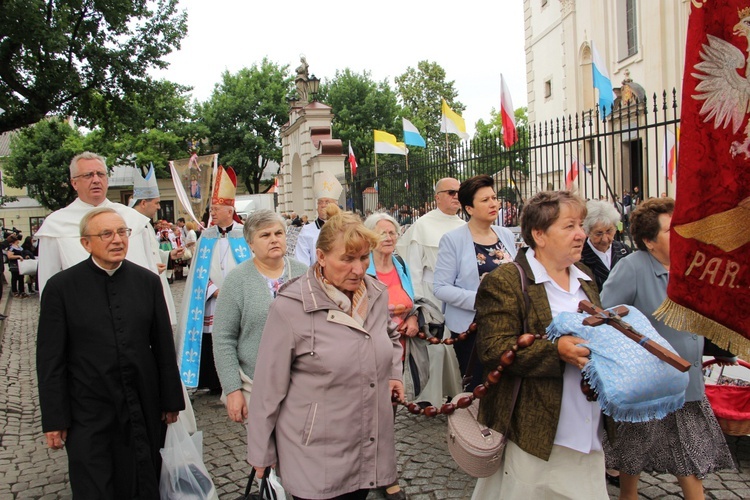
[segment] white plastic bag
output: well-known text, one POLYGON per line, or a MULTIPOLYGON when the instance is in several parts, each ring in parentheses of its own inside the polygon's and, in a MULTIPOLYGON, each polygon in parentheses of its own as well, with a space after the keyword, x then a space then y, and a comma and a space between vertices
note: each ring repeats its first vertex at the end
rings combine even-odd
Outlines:
POLYGON ((38 261, 34 259, 21 259, 23 260, 18 260, 19 274, 33 276, 37 274, 37 269, 38 261))
POLYGON ((286 494, 274 469, 270 468, 265 468, 269 473, 268 477, 264 478, 257 476, 255 469, 252 470, 246 485, 244 493, 239 500, 286 500, 286 494), (250 493, 254 480, 257 483, 258 493, 250 493))
POLYGON ((202 432, 196 432, 192 437, 188 433, 181 417, 175 423, 168 425, 164 448, 161 449, 162 463, 160 482, 160 496, 161 500, 192 499, 219 499, 216 491, 202 458, 202 432))

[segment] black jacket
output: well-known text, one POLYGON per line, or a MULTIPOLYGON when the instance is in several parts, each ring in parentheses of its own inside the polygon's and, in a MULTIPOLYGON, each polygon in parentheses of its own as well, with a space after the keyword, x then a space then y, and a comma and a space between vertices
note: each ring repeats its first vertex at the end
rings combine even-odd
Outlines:
MULTIPOLYGON (((161 413, 185 409, 169 317, 160 280, 153 272, 127 261, 111 276, 94 264, 90 258, 52 277, 45 286, 41 300, 37 347, 37 367, 43 432, 68 429, 67 449, 71 470, 71 477, 97 476, 100 471, 95 460, 76 462, 73 457, 90 456, 114 436, 127 443, 137 462, 127 473, 118 468, 114 473, 119 479, 130 473, 139 498, 158 498, 159 450, 163 443, 165 427, 161 420, 161 413)), ((71 484, 75 496, 93 498, 101 494, 78 489, 76 484, 71 484)), ((130 476, 124 480, 130 485, 130 476)))
POLYGON ((616 265, 618 261, 631 253, 630 248, 616 240, 612 242, 611 255, 611 265, 609 270, 592 249, 587 239, 583 246, 581 262, 591 269, 594 275, 600 293, 606 280, 612 268, 616 265))

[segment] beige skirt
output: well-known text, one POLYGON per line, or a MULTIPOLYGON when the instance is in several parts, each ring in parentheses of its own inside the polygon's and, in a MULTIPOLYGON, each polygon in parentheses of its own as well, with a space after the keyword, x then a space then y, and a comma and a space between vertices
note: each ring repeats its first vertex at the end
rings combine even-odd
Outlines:
POLYGON ((490 477, 478 479, 471 500, 522 499, 548 500, 566 499, 609 500, 605 479, 605 464, 603 451, 599 450, 586 454, 561 446, 553 446, 549 461, 545 461, 526 452, 509 440, 505 450, 504 462, 499 471, 490 477))

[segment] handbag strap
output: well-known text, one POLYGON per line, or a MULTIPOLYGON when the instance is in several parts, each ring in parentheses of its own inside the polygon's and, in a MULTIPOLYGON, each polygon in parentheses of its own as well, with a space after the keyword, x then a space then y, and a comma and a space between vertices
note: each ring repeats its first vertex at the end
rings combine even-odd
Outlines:
MULTIPOLYGON (((523 328, 522 333, 526 333, 529 331, 528 324, 528 319, 530 308, 530 299, 527 288, 527 278, 522 266, 518 263, 514 261, 512 262, 517 268, 519 273, 522 292, 524 297, 525 307, 523 314, 523 328)), ((513 392, 511 400, 511 408, 508 420, 508 428, 509 428, 520 388, 521 381, 521 377, 516 377, 514 384, 513 392)), ((473 369, 477 360, 476 345, 476 341, 472 350, 467 368, 468 379, 469 383, 473 377, 473 369)))
MULTIPOLYGON (((271 467, 266 467, 259 486, 259 498, 265 500, 277 500, 276 494, 268 479, 271 471, 271 467)), ((254 479, 255 479, 256 471, 254 467, 252 467, 244 493, 243 499, 250 499, 250 493, 254 479)))
MULTIPOLYGON (((525 304, 525 309, 523 313, 523 333, 529 332, 528 324, 528 320, 530 309, 530 299, 527 288, 527 277, 521 265, 514 260, 513 263, 518 269, 520 276, 520 281, 525 304)), ((512 396, 510 413, 508 419, 508 424, 506 427, 506 435, 508 434, 518 395, 520 389, 521 379, 520 377, 516 377, 514 384, 513 394, 512 396)))
MULTIPOLYGON (((530 307, 530 300, 527 289, 526 275, 521 265, 514 261, 512 263, 516 266, 519 272, 522 292, 524 297, 525 307, 523 314, 523 333, 529 332, 528 323, 528 315, 530 307)), ((470 384, 473 378, 474 368, 477 362, 476 342, 475 342, 471 352, 467 366, 466 374, 463 379, 462 382, 465 387, 470 384)))
POLYGON ((256 473, 255 467, 251 467, 251 471, 248 479, 244 494, 243 499, 248 499, 250 494, 250 491, 252 487, 253 481, 255 477, 256 473))

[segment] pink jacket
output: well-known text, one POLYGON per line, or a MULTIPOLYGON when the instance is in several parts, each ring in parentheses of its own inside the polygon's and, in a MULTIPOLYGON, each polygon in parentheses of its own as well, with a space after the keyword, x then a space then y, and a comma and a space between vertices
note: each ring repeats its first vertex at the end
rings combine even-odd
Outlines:
POLYGON ((369 309, 363 328, 331 301, 315 279, 313 268, 284 287, 271 306, 260 344, 248 417, 248 462, 254 466, 277 465, 285 491, 295 496, 311 499, 331 498, 348 492, 392 484, 397 479, 393 419, 388 383, 390 379, 401 379, 401 348, 397 332, 389 330, 388 298, 386 286, 374 279, 365 275, 369 309))

